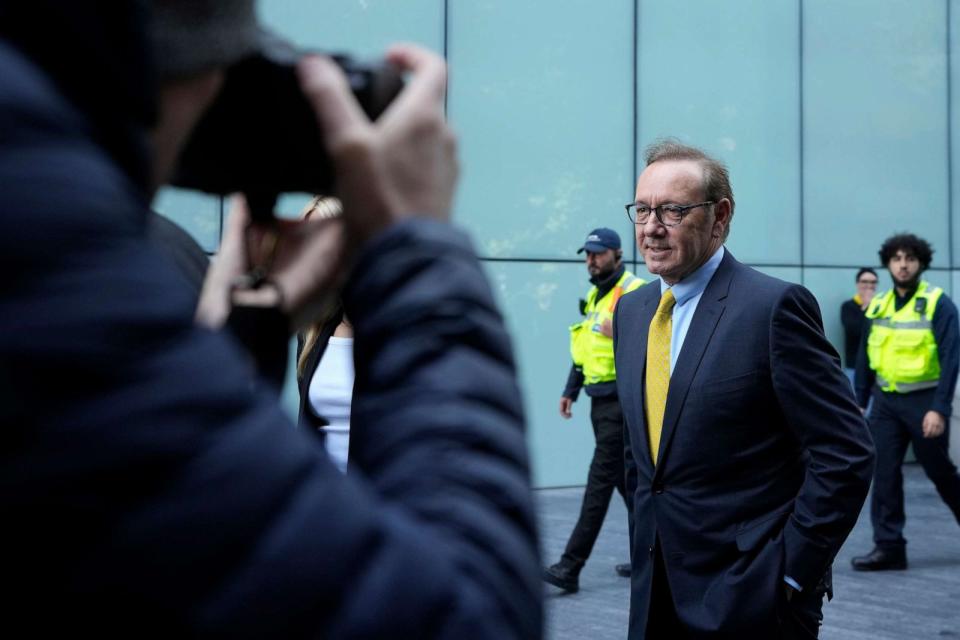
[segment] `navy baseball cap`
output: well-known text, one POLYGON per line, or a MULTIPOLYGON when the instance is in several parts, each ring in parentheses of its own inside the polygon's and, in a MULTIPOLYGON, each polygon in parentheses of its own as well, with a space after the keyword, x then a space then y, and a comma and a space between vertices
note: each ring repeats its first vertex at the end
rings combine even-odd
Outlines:
POLYGON ((590 232, 586 239, 584 244, 577 252, 578 254, 587 251, 593 253, 601 253, 609 249, 617 250, 621 248, 621 241, 619 235, 611 229, 607 228, 597 228, 590 232))

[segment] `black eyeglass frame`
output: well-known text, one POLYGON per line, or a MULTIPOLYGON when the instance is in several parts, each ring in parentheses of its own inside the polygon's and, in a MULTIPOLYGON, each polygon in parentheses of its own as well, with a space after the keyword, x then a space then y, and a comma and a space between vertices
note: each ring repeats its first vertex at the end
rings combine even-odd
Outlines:
MULTIPOLYGON (((714 205, 717 201, 706 201, 700 203, 685 205, 668 204, 651 207, 645 205, 654 215, 660 224, 669 227, 679 226, 692 209, 704 206, 714 205), (662 211, 665 210, 679 214, 680 218, 676 223, 668 222, 663 219, 662 211)), ((634 224, 645 224, 649 219, 641 223, 637 220, 635 211, 638 203, 634 202, 624 205, 628 219, 634 224)))

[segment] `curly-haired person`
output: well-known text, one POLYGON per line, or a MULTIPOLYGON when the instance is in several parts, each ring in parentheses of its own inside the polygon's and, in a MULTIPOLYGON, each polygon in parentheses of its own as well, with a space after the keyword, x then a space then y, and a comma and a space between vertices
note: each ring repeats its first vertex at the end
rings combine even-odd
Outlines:
POLYGON ((902 534, 905 522, 902 464, 908 444, 912 444, 917 459, 956 518, 960 523, 960 476, 948 453, 949 417, 960 364, 957 308, 941 289, 920 278, 930 265, 934 251, 927 241, 913 234, 901 233, 888 238, 878 252, 882 265, 888 269, 893 282, 892 289, 875 297, 869 307, 857 362, 856 381, 857 398, 861 407, 866 407, 871 395, 875 398, 870 417, 870 425, 876 449, 876 463, 871 501, 871 511, 875 548, 867 555, 852 558, 853 569, 864 571, 907 569, 906 542, 902 534))

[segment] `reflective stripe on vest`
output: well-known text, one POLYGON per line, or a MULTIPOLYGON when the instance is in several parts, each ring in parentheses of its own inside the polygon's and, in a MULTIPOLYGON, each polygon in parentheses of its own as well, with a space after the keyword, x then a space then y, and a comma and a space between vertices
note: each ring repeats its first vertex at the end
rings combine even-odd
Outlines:
MULTIPOLYGON (((900 393, 909 393, 913 391, 935 388, 939 385, 939 380, 933 380, 931 381, 912 383, 902 383, 896 384, 896 391, 900 393)), ((886 387, 892 387, 893 385, 878 375, 876 378, 876 382, 882 389, 886 387)))
POLYGON ((585 384, 590 385, 615 380, 616 376, 615 370, 612 338, 605 336, 601 333, 601 328, 606 320, 612 320, 616 305, 622 295, 635 290, 646 283, 626 270, 613 288, 600 300, 596 300, 597 288, 593 287, 587 295, 585 314, 584 319, 570 327, 570 349, 574 364, 582 368, 585 384))
POLYGON ((900 329, 932 329, 932 321, 923 320, 917 321, 899 322, 895 322, 891 319, 885 318, 878 318, 874 320, 874 325, 880 327, 890 327, 900 329))
POLYGON ((940 375, 940 367, 932 320, 936 306, 942 293, 942 289, 931 286, 923 280, 914 294, 899 311, 895 305, 895 291, 891 290, 877 297, 871 304, 866 314, 872 321, 870 332, 867 339, 867 351, 870 367, 877 372, 877 385, 885 392, 905 393, 937 387, 940 375))

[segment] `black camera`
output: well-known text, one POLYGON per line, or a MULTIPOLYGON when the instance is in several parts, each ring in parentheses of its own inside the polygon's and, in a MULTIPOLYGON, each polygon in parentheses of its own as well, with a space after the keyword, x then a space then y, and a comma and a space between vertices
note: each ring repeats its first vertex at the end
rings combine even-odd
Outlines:
MULTIPOLYGON (((331 195, 334 181, 333 169, 325 151, 316 115, 300 89, 296 73, 296 64, 304 52, 298 51, 282 40, 264 36, 262 51, 228 68, 221 92, 194 130, 181 155, 171 185, 222 195, 239 192, 246 195, 254 222, 271 221, 277 197, 286 191, 331 195)), ((401 72, 386 63, 377 65, 361 64, 346 56, 332 55, 333 59, 343 70, 360 105, 372 121, 380 115, 403 87, 401 72)))

